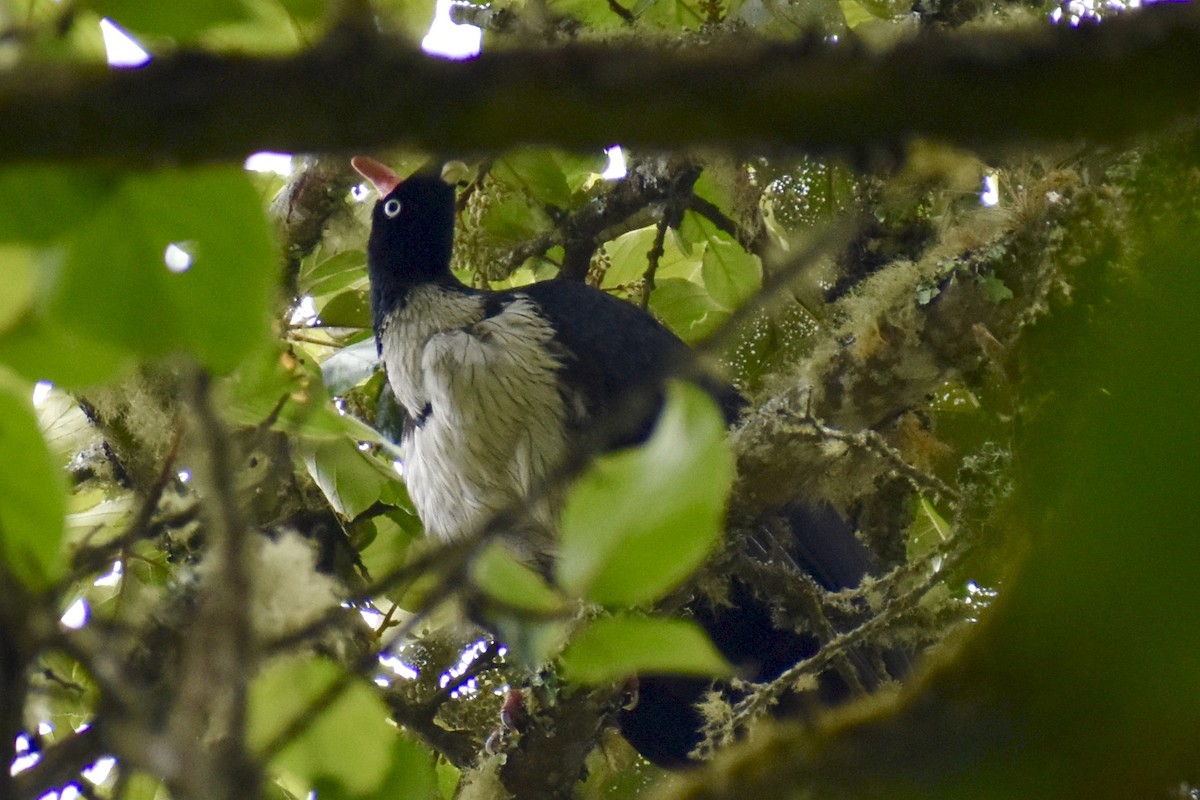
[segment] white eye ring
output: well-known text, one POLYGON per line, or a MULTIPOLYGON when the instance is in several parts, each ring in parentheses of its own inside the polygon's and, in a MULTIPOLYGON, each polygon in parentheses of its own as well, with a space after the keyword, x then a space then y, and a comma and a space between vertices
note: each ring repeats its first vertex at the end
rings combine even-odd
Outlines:
POLYGON ((389 218, 395 218, 400 212, 402 208, 401 202, 398 199, 392 198, 384 202, 383 207, 383 213, 389 218))

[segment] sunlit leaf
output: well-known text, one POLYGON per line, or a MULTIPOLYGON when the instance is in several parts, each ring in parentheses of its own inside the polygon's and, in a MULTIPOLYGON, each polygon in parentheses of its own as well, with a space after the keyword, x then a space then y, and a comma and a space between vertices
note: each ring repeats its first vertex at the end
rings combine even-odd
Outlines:
MULTIPOLYGON (((611 264, 603 277, 602 287, 609 288, 631 283, 641 280, 648 269, 650 252, 656 235, 656 226, 649 226, 625 234, 607 243, 604 248, 611 264)), ((657 274, 665 278, 674 275, 673 268, 684 262, 693 262, 679 248, 674 237, 667 237, 664 243, 664 252, 659 261, 657 274)))
POLYGON ((42 589, 60 574, 63 566, 61 544, 64 531, 65 501, 64 473, 53 461, 42 435, 30 400, 32 387, 4 371, 0 371, 0 550, 9 566, 24 583, 33 588, 42 589))
POLYGON ((733 675, 733 669, 721 655, 701 628, 690 620, 668 619, 634 616, 616 616, 597 619, 572 638, 562 656, 563 672, 566 679, 582 683, 605 683, 636 675, 665 674, 711 676, 716 677, 733 675))
POLYGON ((580 596, 608 605, 629 606, 652 601, 667 592, 695 569, 717 543, 733 473, 733 463, 723 420, 712 399, 692 385, 679 383, 669 386, 667 404, 647 445, 600 458, 571 490, 563 516, 562 551, 558 566, 559 584, 580 596))

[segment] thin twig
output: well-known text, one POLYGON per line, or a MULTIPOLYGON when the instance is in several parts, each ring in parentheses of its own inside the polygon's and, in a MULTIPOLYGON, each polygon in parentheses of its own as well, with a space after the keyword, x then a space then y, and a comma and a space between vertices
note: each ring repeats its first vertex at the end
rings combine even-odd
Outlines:
POLYGON ((828 425, 815 416, 812 410, 812 393, 808 390, 804 390, 803 413, 792 412, 800 421, 810 426, 822 437, 852 445, 873 453, 886 461, 918 490, 931 492, 957 503, 960 498, 960 494, 935 476, 918 469, 912 465, 876 431, 870 428, 854 433, 845 432, 828 425))

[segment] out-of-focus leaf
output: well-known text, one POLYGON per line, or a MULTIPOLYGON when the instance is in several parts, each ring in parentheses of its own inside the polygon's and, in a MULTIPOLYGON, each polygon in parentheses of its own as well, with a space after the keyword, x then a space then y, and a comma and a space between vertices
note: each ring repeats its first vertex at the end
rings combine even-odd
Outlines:
POLYGON ((838 0, 839 5, 845 18, 846 24, 852 30, 860 25, 870 22, 876 19, 875 15, 870 12, 866 7, 855 0, 838 0))
POLYGON ((86 4, 102 15, 111 19, 123 28, 135 33, 166 36, 183 40, 192 39, 214 25, 248 18, 248 11, 242 0, 178 0, 174 2, 145 2, 141 0, 89 0, 86 4))
POLYGON ((0 241, 19 241, 45 243, 79 225, 105 204, 107 197, 119 183, 113 178, 76 167, 36 166, 5 167, 0 173, 0 241))
MULTIPOLYGON (((308 724, 300 735, 280 751, 271 762, 274 766, 312 782, 322 777, 334 780, 355 794, 367 794, 379 788, 392 765, 392 754, 397 733, 388 720, 388 712, 378 695, 359 679, 351 679, 349 684, 330 705, 308 724)), ((286 659, 269 663, 251 685, 247 737, 250 746, 257 750, 265 747, 332 685, 342 678, 341 670, 331 662, 315 659, 286 659)))
POLYGON ((376 790, 366 793, 352 791, 342 782, 324 776, 314 781, 313 788, 317 797, 323 800, 435 800, 439 796, 438 777, 435 767, 436 759, 430 750, 417 742, 398 736, 390 760, 390 770, 376 790))
MULTIPOLYGON (((69 248, 62 276, 53 289, 51 307, 47 315, 50 323, 99 344, 117 347, 146 358, 182 351, 192 352, 217 372, 228 372, 252 349, 267 341, 276 266, 272 240, 258 197, 242 172, 229 168, 133 175, 69 236, 69 248), (172 244, 189 254, 191 262, 179 273, 169 270, 164 255, 172 244)), ((47 362, 70 361, 77 355, 47 353, 47 362)))
POLYGON ((558 613, 564 608, 564 600, 536 571, 521 563, 500 543, 493 543, 472 562, 470 575, 473 582, 492 598, 510 608, 539 613, 558 613))
POLYGON ((722 677, 732 675, 734 671, 701 628, 693 621, 633 616, 617 616, 597 619, 572 638, 562 656, 563 672, 567 680, 594 684, 607 683, 636 675, 666 674, 722 677))
POLYGON ((130 770, 130 774, 127 775, 122 788, 122 800, 156 800, 166 794, 161 781, 143 772, 130 770), (159 795, 161 790, 163 794, 159 795))
POLYGON ((562 550, 558 566, 559 585, 580 596, 611 606, 630 606, 654 601, 675 586, 702 562, 720 537, 722 519, 732 479, 733 462, 721 414, 709 396, 690 384, 674 383, 668 387, 667 402, 655 430, 645 446, 599 458, 571 490, 563 515, 562 550))
POLYGON ((590 28, 599 29, 618 27, 626 25, 625 21, 612 8, 606 0, 553 0, 546 5, 553 13, 563 15, 578 20, 590 28))
POLYGON ((328 4, 323 0, 276 0, 288 13, 300 18, 313 18, 321 16, 327 10, 328 4))
POLYGON ((3 277, 4 290, 0 292, 0 335, 10 328, 20 317, 28 311, 34 299, 37 282, 35 272, 35 251, 31 248, 18 245, 0 245, 0 273, 3 277))
POLYGON ((100 341, 81 333, 63 328, 44 317, 26 318, 0 339, 0 361, 31 380, 45 379, 64 386, 79 387, 94 385, 110 378, 134 361, 134 351, 116 344, 100 341))
POLYGON ((63 567, 61 544, 64 531, 65 491, 63 471, 55 465, 40 431, 30 398, 32 387, 6 372, 0 370, 0 550, 9 566, 24 583, 35 589, 42 589, 59 576, 63 567))

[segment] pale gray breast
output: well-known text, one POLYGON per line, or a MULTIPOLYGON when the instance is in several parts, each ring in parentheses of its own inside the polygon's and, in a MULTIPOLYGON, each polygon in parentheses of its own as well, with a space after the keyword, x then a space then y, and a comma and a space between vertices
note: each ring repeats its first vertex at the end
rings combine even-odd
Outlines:
POLYGON ((494 316, 484 318, 481 298, 430 286, 417 290, 389 320, 384 338, 383 356, 392 389, 415 423, 402 441, 406 485, 428 533, 446 541, 467 534, 499 512, 516 509, 524 519, 507 537, 533 558, 549 550, 562 493, 554 490, 532 504, 525 500, 566 457, 567 413, 558 373, 562 365, 552 344, 553 331, 527 298, 516 296, 494 316))

